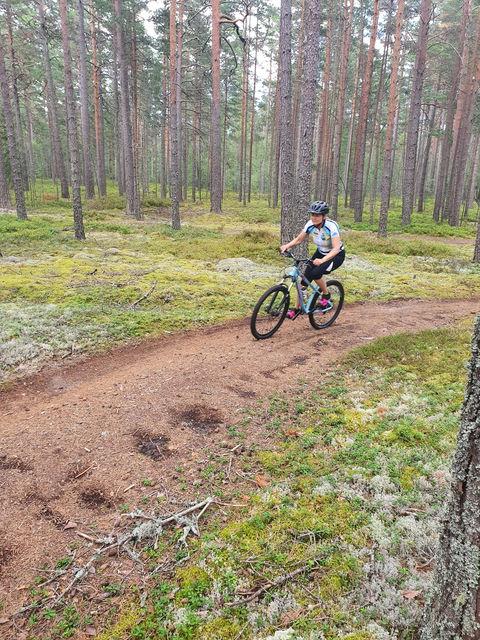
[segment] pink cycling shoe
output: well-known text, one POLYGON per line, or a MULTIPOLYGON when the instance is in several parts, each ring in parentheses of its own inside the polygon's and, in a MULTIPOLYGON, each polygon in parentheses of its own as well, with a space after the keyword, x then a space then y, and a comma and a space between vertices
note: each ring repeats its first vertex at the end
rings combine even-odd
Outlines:
POLYGON ((294 319, 300 314, 300 309, 292 308, 286 313, 286 317, 293 320, 294 319))

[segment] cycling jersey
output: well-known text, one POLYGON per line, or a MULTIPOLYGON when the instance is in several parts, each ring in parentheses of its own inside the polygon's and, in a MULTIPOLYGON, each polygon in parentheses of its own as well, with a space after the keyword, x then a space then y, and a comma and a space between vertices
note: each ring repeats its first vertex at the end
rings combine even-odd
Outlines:
MULTIPOLYGON (((326 218, 324 224, 320 229, 316 227, 311 220, 307 223, 303 229, 304 232, 308 234, 313 234, 313 241, 320 253, 324 255, 328 254, 333 249, 332 240, 333 237, 340 237, 340 232, 338 224, 333 219, 326 218)), ((340 251, 344 248, 342 241, 340 245, 340 251)))

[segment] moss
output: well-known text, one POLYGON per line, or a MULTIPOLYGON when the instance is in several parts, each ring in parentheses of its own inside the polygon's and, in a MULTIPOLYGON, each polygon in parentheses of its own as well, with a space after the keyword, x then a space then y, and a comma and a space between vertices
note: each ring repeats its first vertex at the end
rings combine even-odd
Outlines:
POLYGON ((233 618, 230 618, 225 615, 221 615, 221 616, 210 621, 205 624, 200 625, 197 631, 197 635, 198 639, 213 640, 236 640, 244 627, 244 623, 233 618))
POLYGON ((138 604, 132 602, 128 603, 123 602, 121 613, 118 619, 112 627, 109 627, 107 631, 99 633, 96 637, 97 640, 122 640, 128 636, 128 632, 136 625, 142 612, 139 609, 138 604))
POLYGON ((410 466, 406 466, 401 469, 399 480, 401 487, 406 490, 412 490, 414 487, 414 483, 415 479, 421 475, 418 469, 414 467, 410 466))

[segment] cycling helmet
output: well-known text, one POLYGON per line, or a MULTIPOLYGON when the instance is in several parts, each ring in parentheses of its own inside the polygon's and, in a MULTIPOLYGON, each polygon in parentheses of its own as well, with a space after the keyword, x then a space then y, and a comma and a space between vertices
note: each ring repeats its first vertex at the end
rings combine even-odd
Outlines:
POLYGON ((317 215, 324 215, 328 214, 329 210, 329 206, 326 202, 322 201, 316 201, 312 203, 311 203, 309 207, 308 212, 309 213, 317 215))

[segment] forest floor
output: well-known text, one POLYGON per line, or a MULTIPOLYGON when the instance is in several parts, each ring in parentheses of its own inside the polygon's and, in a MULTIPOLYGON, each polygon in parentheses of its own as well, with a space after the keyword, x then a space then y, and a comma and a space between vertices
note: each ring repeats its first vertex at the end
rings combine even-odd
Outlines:
MULTIPOLYGON (((275 391, 287 397, 299 379, 320 381, 339 358, 353 348, 391 334, 444 326, 480 310, 480 297, 463 300, 401 300, 348 304, 335 325, 324 332, 315 332, 304 318, 286 322, 272 340, 254 341, 245 320, 148 341, 70 364, 60 361, 35 376, 19 382, 1 394, 2 450, 1 454, 3 523, 0 540, 1 602, 1 638, 30 638, 22 623, 13 631, 10 615, 30 599, 41 568, 68 566, 74 548, 76 565, 82 565, 92 555, 92 548, 76 532, 113 531, 126 525, 121 513, 144 507, 154 495, 164 512, 178 511, 190 501, 205 499, 216 486, 205 471, 220 456, 225 455, 229 465, 221 483, 223 495, 242 495, 256 486, 263 486, 254 468, 249 473, 237 472, 237 458, 230 453, 240 442, 245 453, 264 445, 265 435, 247 428, 239 441, 239 425, 247 426, 249 412, 266 404, 275 391)), ((75 595, 74 602, 86 596, 100 612, 106 597, 102 586, 138 580, 134 559, 114 557, 100 560, 102 578, 75 595)), ((58 579, 59 591, 68 584, 68 573, 58 579)))
POLYGON ((334 327, 316 333, 304 318, 286 322, 271 340, 255 342, 246 319, 259 295, 281 277, 288 264, 278 253, 278 213, 259 198, 243 207, 231 193, 223 215, 212 215, 201 201, 182 206, 182 231, 172 232, 163 204, 155 198, 147 201, 144 221, 125 218, 123 200, 113 194, 89 203, 85 215, 87 239, 79 243, 72 236, 69 201, 45 200, 25 223, 8 214, 0 217, 0 391, 2 520, 0 524, 0 638, 7 640, 50 640, 64 638, 110 640, 406 640, 414 636, 428 592, 442 507, 448 491, 448 469, 455 443, 470 347, 472 315, 480 311, 480 265, 471 263, 476 215, 457 228, 432 222, 430 213, 414 215, 410 227, 402 227, 400 207, 392 208, 388 238, 377 238, 374 223, 354 224, 350 211, 340 212, 348 255, 339 275, 345 287, 347 304, 334 327), (173 517, 162 532, 142 529, 146 517, 173 517), (145 536, 108 550, 102 541, 132 534, 145 536), (198 523, 199 509, 181 518, 179 512, 212 497, 198 523))

